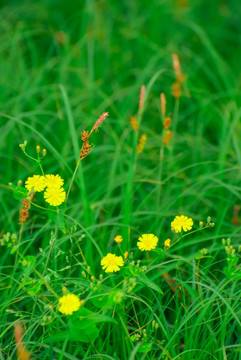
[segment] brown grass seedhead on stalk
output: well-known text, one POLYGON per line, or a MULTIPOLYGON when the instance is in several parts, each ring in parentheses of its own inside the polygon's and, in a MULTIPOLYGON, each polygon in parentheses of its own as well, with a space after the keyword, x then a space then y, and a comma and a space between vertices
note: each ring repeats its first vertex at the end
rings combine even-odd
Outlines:
POLYGON ((22 326, 20 322, 16 322, 14 326, 14 331, 15 339, 17 350, 18 359, 21 360, 29 360, 31 359, 31 355, 24 345, 23 340, 23 333, 22 326))
POLYGON ((161 108, 162 112, 162 116, 165 117, 166 111, 166 101, 165 94, 163 93, 160 94, 161 108))
POLYGON ((80 154, 80 158, 81 160, 85 158, 90 152, 92 148, 92 144, 91 146, 87 140, 85 143, 84 141, 80 154))
POLYGON ((180 84, 179 82, 175 82, 172 86, 172 94, 176 99, 180 97, 181 95, 181 91, 180 84))
POLYGON ((177 54, 172 54, 173 66, 175 74, 177 80, 183 77, 181 70, 179 58, 177 54))
POLYGON ((166 129, 168 129, 170 127, 171 123, 171 118, 170 117, 166 117, 164 120, 163 124, 163 128, 166 129))
POLYGON ((140 137, 139 142, 137 146, 137 154, 141 154, 143 152, 144 148, 147 138, 146 134, 144 134, 140 137))
POLYGON ((84 142, 88 141, 89 137, 89 135, 88 131, 84 131, 86 130, 82 131, 81 136, 81 140, 84 142))
POLYGON ((172 131, 171 130, 167 130, 164 135, 163 142, 164 146, 168 145, 170 142, 172 134, 172 131))
POLYGON ((140 93, 139 108, 139 110, 142 110, 144 103, 145 93, 146 87, 143 85, 142 85, 140 93))
POLYGON ((139 125, 137 120, 136 117, 132 116, 131 115, 130 122, 131 126, 134 131, 138 131, 139 125))
POLYGON ((26 222, 29 217, 29 213, 28 209, 24 208, 22 208, 20 209, 19 218, 19 223, 22 224, 26 222))
POLYGON ((98 129, 103 121, 108 115, 108 112, 105 113, 104 112, 96 122, 92 128, 90 132, 89 136, 91 135, 93 131, 98 129))

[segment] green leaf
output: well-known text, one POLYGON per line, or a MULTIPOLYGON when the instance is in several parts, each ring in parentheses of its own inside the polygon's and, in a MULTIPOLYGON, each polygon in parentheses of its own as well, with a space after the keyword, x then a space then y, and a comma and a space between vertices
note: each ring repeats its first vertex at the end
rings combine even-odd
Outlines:
POLYGON ((152 289, 160 294, 163 294, 163 291, 152 281, 144 274, 141 275, 141 276, 137 278, 137 283, 140 283, 146 285, 147 287, 152 289))
POLYGON ((95 306, 98 308, 102 308, 102 309, 111 307, 114 303, 112 298, 111 298, 110 294, 101 292, 102 291, 95 291, 92 298, 90 300, 94 306, 95 306))
POLYGON ((32 269, 34 265, 36 262, 36 258, 33 256, 25 256, 25 258, 24 259, 19 261, 22 265, 22 267, 26 276, 29 276, 32 271, 32 269))
POLYGON ((26 188, 17 186, 13 186, 14 190, 13 189, 13 194, 15 199, 20 200, 28 196, 28 190, 26 188))
POLYGON ((68 336, 70 340, 74 341, 87 342, 87 343, 96 341, 95 340, 99 334, 99 329, 96 327, 94 318, 95 314, 91 311, 85 308, 80 308, 74 315, 74 316, 69 317, 68 324, 68 336))
POLYGON ((151 351, 152 347, 152 344, 148 343, 142 343, 138 349, 137 351, 142 353, 146 353, 150 351, 151 351))
POLYGON ((65 234, 66 232, 66 224, 64 216, 64 212, 62 211, 60 211, 56 213, 51 212, 53 213, 50 216, 51 218, 61 231, 65 234))

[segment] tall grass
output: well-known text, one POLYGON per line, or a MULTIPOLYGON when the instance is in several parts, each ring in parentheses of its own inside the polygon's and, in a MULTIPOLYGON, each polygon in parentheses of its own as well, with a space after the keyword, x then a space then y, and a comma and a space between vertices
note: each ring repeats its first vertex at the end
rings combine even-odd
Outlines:
POLYGON ((14 324, 21 322, 24 328, 24 343, 35 359, 126 359, 240 360, 240 298, 239 263, 235 269, 235 277, 229 278, 223 269, 227 266, 227 254, 221 238, 230 238, 237 254, 241 228, 240 215, 234 219, 234 206, 240 204, 241 127, 240 114, 240 51, 238 35, 241 30, 238 14, 240 10, 240 2, 177 1, 105 2, 99 0, 84 2, 13 2, 1 6, 0 64, 1 68, 0 167, 0 237, 7 232, 19 234, 19 211, 21 204, 6 187, 39 172, 38 165, 26 158, 19 147, 26 138, 30 155, 35 156, 36 145, 46 148, 47 154, 42 163, 46 172, 61 175, 69 186, 78 159, 81 146, 81 131, 90 129, 102 112, 109 111, 109 116, 99 131, 91 136, 94 147, 90 155, 81 162, 69 194, 64 216, 69 227, 65 233, 60 230, 53 214, 32 206, 20 240, 19 257, 10 254, 10 248, 1 247, 0 295, 1 299, 0 360, 17 358, 17 350, 14 334, 14 324), (95 341, 87 343, 69 339, 65 332, 67 320, 58 314, 57 298, 62 296, 62 286, 86 300, 86 308, 92 311, 99 334, 95 341), (159 238, 159 248, 163 248, 163 241, 172 236, 170 223, 179 212, 192 217, 196 225, 211 215, 216 227, 187 236, 152 264, 155 255, 139 253, 135 242, 142 233, 155 233, 159 238), (117 250, 113 238, 121 233, 124 239, 121 247, 147 267, 148 284, 139 282, 123 299, 119 299, 125 276, 129 287, 129 275, 105 275, 100 265, 101 257, 117 250), (160 150, 163 139, 160 93, 166 93, 167 114, 172 117, 173 138, 165 148, 160 165, 160 150), (173 98, 171 88, 175 78, 172 63, 173 52, 179 55, 189 97, 184 90, 178 101, 173 98), (35 258, 33 284, 22 286, 23 279, 30 274, 18 261, 30 255, 35 258), (143 153, 136 157, 136 146, 142 133, 148 136, 143 153), (138 113, 139 96, 142 84, 146 86, 143 111, 138 113), (138 116, 139 132, 134 132, 129 123, 130 116, 138 116), (32 292, 39 279, 42 283, 40 291, 32 292), (202 248, 208 248, 207 256, 199 258, 202 248), (107 300, 109 293, 115 300, 109 306, 107 300))

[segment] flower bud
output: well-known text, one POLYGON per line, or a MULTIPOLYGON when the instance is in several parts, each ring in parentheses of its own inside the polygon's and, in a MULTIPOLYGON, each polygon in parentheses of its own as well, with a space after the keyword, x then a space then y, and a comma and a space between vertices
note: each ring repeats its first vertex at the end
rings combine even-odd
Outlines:
POLYGON ((40 146, 38 144, 36 147, 36 151, 39 155, 40 151, 40 146))

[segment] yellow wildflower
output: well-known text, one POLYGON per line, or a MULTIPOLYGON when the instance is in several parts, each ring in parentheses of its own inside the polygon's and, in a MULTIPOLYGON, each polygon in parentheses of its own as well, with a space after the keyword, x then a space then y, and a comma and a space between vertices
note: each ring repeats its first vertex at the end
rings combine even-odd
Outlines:
POLYGON ((128 252, 127 250, 124 254, 124 259, 126 260, 128 256, 128 252))
POLYGON ((63 186, 64 182, 62 178, 57 174, 58 175, 47 174, 49 175, 45 175, 46 186, 48 187, 52 187, 61 188, 59 187, 63 186))
POLYGON ((144 234, 138 238, 139 242, 137 242, 137 245, 141 251, 145 251, 144 250, 148 251, 153 249, 157 246, 158 238, 153 234, 144 234))
POLYGON ((73 294, 66 294, 68 295, 64 295, 60 298, 59 299, 59 304, 58 308, 61 313, 67 315, 71 315, 80 308, 83 303, 83 301, 81 301, 77 295, 73 294))
POLYGON ((60 188, 50 187, 49 189, 48 187, 44 193, 44 195, 45 201, 51 205, 52 206, 58 206, 62 204, 65 200, 66 196, 66 193, 62 187, 60 188))
POLYGON ((193 224, 193 220, 192 219, 187 217, 187 216, 182 215, 180 216, 176 216, 174 220, 171 223, 171 228, 177 233, 181 232, 182 230, 182 228, 185 232, 192 229, 193 224))
POLYGON ((114 239, 115 242, 119 244, 120 243, 123 241, 123 237, 121 235, 117 235, 114 239))
POLYGON ((164 246, 166 247, 170 247, 171 239, 170 240, 169 238, 164 241, 164 246))
POLYGON ((40 192, 44 190, 46 186, 45 181, 45 180, 44 176, 37 175, 33 175, 33 177, 28 177, 27 181, 25 183, 25 188, 29 191, 31 191, 40 192))
POLYGON ((121 256, 117 256, 114 254, 109 253, 104 257, 103 257, 101 261, 101 265, 103 269, 106 273, 119 271, 120 270, 120 266, 123 266, 124 264, 123 259, 121 256))

